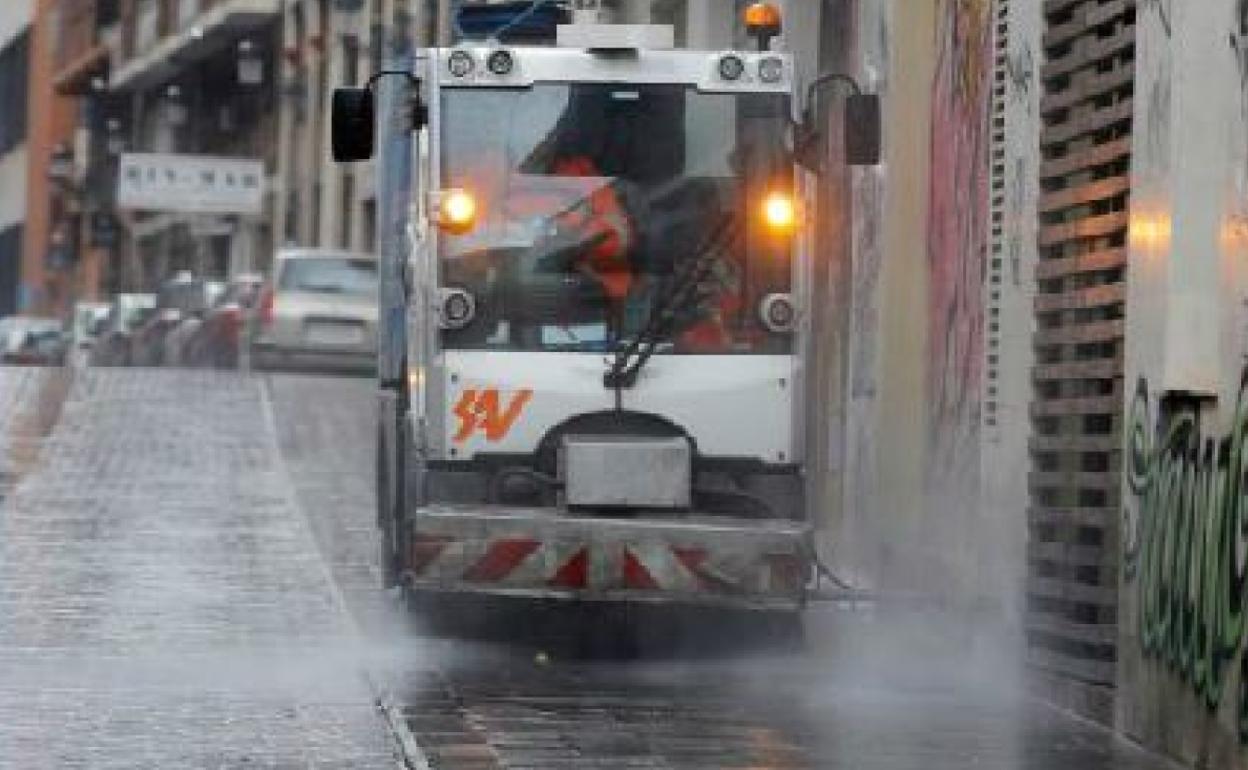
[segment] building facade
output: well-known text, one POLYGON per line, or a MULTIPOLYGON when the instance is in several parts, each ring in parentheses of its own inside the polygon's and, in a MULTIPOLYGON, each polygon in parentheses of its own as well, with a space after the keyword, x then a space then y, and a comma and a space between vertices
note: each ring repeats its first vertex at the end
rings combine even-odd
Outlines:
POLYGON ((115 140, 119 153, 160 154, 176 168, 179 158, 190 156, 257 162, 263 170, 266 195, 262 210, 219 213, 198 211, 171 203, 167 210, 119 210, 118 284, 129 288, 152 287, 181 269, 216 278, 264 269, 272 249, 272 176, 276 163, 276 127, 280 110, 276 73, 279 50, 280 0, 122 0, 119 9, 119 33, 111 49, 110 116, 118 135, 115 140))
POLYGON ((34 0, 19 0, 7 6, 5 15, 0 16, 0 104, 6 105, 6 109, 0 112, 0 317, 16 312, 20 304, 21 267, 27 205, 26 182, 28 159, 27 155, 30 30, 34 0))
POLYGON ((63 291, 61 310, 72 300, 97 301, 117 289, 116 260, 116 225, 112 210, 114 157, 109 154, 117 145, 109 143, 109 126, 115 124, 120 109, 107 90, 109 52, 119 33, 119 7, 116 0, 89 2, 55 0, 50 9, 48 24, 52 40, 52 86, 56 109, 70 112, 72 124, 68 137, 53 145, 44 176, 51 205, 46 266, 60 273, 63 291))

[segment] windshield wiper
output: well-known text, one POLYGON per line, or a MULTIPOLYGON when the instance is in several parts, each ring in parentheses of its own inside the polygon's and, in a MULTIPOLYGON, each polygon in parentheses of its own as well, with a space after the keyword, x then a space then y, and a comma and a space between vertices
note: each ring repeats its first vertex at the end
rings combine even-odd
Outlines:
POLYGON ((710 234, 695 253, 695 257, 671 282, 667 291, 656 300, 639 334, 629 343, 618 350, 609 370, 604 374, 604 386, 616 390, 618 403, 619 390, 634 387, 641 371, 664 341, 671 335, 682 312, 697 300, 706 300, 706 296, 699 297, 698 292, 719 260, 721 253, 736 237, 735 219, 725 213, 714 226, 710 234))

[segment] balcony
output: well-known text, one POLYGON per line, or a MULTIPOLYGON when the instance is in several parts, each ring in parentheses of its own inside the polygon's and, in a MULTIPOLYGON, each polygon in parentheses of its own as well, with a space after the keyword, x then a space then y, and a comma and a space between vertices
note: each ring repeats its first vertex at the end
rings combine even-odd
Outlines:
POLYGON ((133 13, 129 17, 123 41, 114 63, 111 84, 115 90, 128 91, 148 88, 165 82, 185 68, 209 57, 230 45, 239 37, 271 22, 280 11, 280 0, 132 0, 133 13))
POLYGON ((54 86, 60 94, 82 94, 90 88, 92 80, 106 72, 108 63, 110 40, 116 35, 116 0, 57 0, 52 11, 55 33, 53 57, 54 67, 54 86))

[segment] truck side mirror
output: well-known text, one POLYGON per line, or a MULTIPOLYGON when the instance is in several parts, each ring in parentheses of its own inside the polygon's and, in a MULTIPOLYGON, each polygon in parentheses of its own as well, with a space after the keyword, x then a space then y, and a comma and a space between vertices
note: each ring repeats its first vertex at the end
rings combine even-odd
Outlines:
POLYGON ((855 94, 847 97, 845 108, 845 125, 844 129, 846 162, 850 165, 869 166, 877 165, 881 162, 882 128, 882 115, 880 97, 876 94, 855 94))
MULTIPOLYGON (((845 162, 852 166, 867 166, 880 164, 882 152, 882 115, 880 97, 875 94, 856 94, 848 97, 845 103, 843 132, 845 148, 845 162)), ((796 128, 794 146, 794 160, 800 165, 814 173, 822 173, 826 148, 826 134, 819 125, 813 109, 809 107, 803 120, 796 128)))
POLYGON ((336 88, 332 94, 331 133, 332 156, 336 162, 347 163, 372 159, 374 152, 374 99, 372 91, 367 88, 336 88))

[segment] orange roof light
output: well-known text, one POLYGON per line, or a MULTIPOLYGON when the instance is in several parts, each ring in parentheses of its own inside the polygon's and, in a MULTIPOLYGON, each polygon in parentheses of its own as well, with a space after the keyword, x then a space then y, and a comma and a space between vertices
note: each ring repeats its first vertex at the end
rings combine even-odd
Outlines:
POLYGON ((756 2, 747 7, 744 13, 744 21, 749 35, 757 39, 759 43, 760 50, 767 50, 770 46, 770 40, 782 32, 782 18, 779 8, 771 3, 763 2, 756 2))

